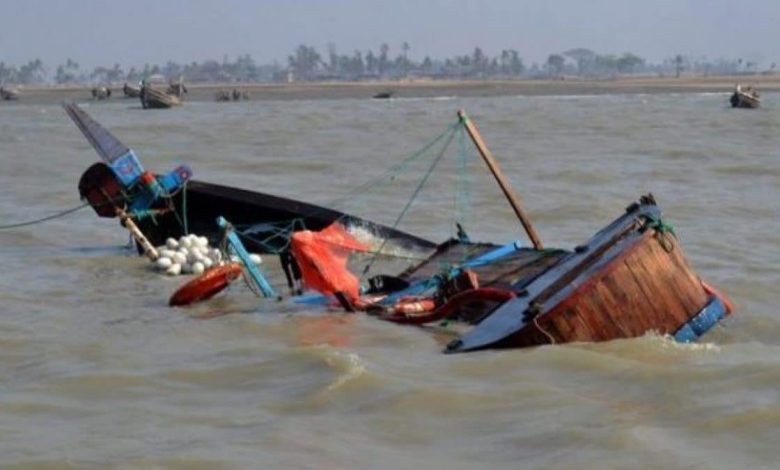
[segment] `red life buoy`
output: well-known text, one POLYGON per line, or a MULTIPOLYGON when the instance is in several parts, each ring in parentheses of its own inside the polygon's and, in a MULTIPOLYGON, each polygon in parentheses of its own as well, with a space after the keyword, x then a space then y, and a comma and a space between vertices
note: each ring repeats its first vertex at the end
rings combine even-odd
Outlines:
POLYGON ((179 288, 171 297, 169 301, 169 306, 182 306, 209 299, 224 289, 242 274, 242 267, 240 263, 229 263, 224 265, 215 267, 206 271, 198 277, 188 282, 179 288))
POLYGON ((731 314, 734 310, 733 304, 730 299, 725 295, 720 292, 710 285, 703 281, 701 281, 702 286, 705 292, 709 295, 714 296, 720 300, 723 304, 726 310, 726 315, 731 314))
POLYGON ((419 313, 407 313, 398 311, 398 304, 391 314, 381 318, 398 323, 420 325, 445 319, 458 311, 464 305, 471 302, 480 301, 484 301, 503 302, 515 297, 514 293, 510 291, 492 288, 482 288, 464 291, 455 295, 442 306, 433 311, 419 313))
POLYGON ((436 307, 434 299, 422 298, 419 299, 415 298, 411 298, 409 299, 401 299, 393 308, 393 313, 399 315, 413 315, 433 311, 436 307))

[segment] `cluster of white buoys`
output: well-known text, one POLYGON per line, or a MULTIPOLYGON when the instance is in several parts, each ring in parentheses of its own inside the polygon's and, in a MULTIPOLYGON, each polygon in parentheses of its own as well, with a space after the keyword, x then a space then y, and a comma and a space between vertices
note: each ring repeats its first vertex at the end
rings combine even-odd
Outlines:
MULTIPOLYGON (((222 252, 215 248, 211 248, 206 237, 191 234, 183 236, 177 240, 173 238, 168 238, 165 245, 157 248, 160 256, 154 262, 155 268, 160 271, 171 276, 182 274, 200 274, 210 267, 220 265, 224 263, 222 252)), ((251 254, 250 258, 255 264, 259 264, 263 261, 258 254, 251 254)))

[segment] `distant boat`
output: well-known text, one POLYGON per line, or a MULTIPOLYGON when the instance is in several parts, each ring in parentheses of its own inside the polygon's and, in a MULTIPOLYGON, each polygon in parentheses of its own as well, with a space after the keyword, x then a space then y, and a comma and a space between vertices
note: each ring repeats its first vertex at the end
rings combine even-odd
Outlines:
POLYGON ((183 95, 188 92, 183 83, 182 76, 178 81, 170 83, 166 91, 160 89, 153 86, 150 81, 143 80, 139 96, 144 109, 163 109, 175 106, 181 106, 183 103, 183 95))
POLYGON ((0 99, 7 101, 19 100, 19 91, 12 89, 7 89, 3 87, 0 87, 0 99))
POLYGON ((146 85, 141 88, 140 97, 143 109, 163 109, 182 105, 182 100, 178 97, 164 92, 149 85, 146 85))
POLYGON ((730 98, 731 105, 735 108, 755 108, 759 107, 760 103, 759 93, 751 86, 743 87, 738 84, 730 98))
POLYGON ((110 98, 112 93, 110 88, 103 86, 93 87, 91 91, 92 97, 97 100, 102 100, 110 98))
POLYGON ((247 92, 242 90, 236 89, 235 88, 231 91, 223 90, 218 91, 215 95, 215 100, 219 102, 223 102, 244 100, 248 100, 249 96, 247 92))
POLYGON ((375 99, 387 99, 392 98, 395 93, 394 91, 383 91, 377 93, 372 97, 375 99))
POLYGON ((128 98, 139 98, 140 96, 140 87, 133 86, 128 84, 129 83, 125 83, 123 87, 123 92, 125 97, 128 98))
POLYGON ((177 82, 170 82, 166 93, 179 97, 179 98, 183 98, 184 95, 188 93, 188 89, 186 87, 183 82, 183 77, 180 76, 177 82))

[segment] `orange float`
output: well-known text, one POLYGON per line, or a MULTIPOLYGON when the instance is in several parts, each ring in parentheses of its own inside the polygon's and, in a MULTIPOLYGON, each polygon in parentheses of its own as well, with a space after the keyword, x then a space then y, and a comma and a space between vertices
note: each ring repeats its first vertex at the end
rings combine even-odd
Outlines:
MULTIPOLYGON (((406 311, 405 306, 410 304, 399 303, 395 306, 392 313, 381 318, 382 319, 398 323, 420 325, 445 319, 457 312, 460 308, 471 302, 504 302, 513 298, 516 296, 513 292, 505 290, 493 288, 480 288, 464 291, 459 293, 450 298, 447 302, 435 310, 431 308, 427 310, 417 309, 413 312, 406 311)), ((424 304, 426 308, 432 304, 424 304)))
POLYGON ((240 263, 229 263, 221 266, 214 267, 206 271, 197 278, 193 279, 182 286, 172 295, 169 301, 169 306, 183 306, 209 299, 224 289, 242 274, 242 268, 240 263))

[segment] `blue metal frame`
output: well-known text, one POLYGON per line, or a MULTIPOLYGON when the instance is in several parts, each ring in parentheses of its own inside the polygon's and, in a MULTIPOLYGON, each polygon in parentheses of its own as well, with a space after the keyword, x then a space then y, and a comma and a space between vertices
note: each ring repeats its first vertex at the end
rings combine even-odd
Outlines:
POLYGON ((217 219, 217 225, 226 232, 226 238, 230 247, 244 265, 254 282, 260 289, 265 298, 277 296, 259 268, 251 260, 247 251, 227 220, 220 216, 217 219))

